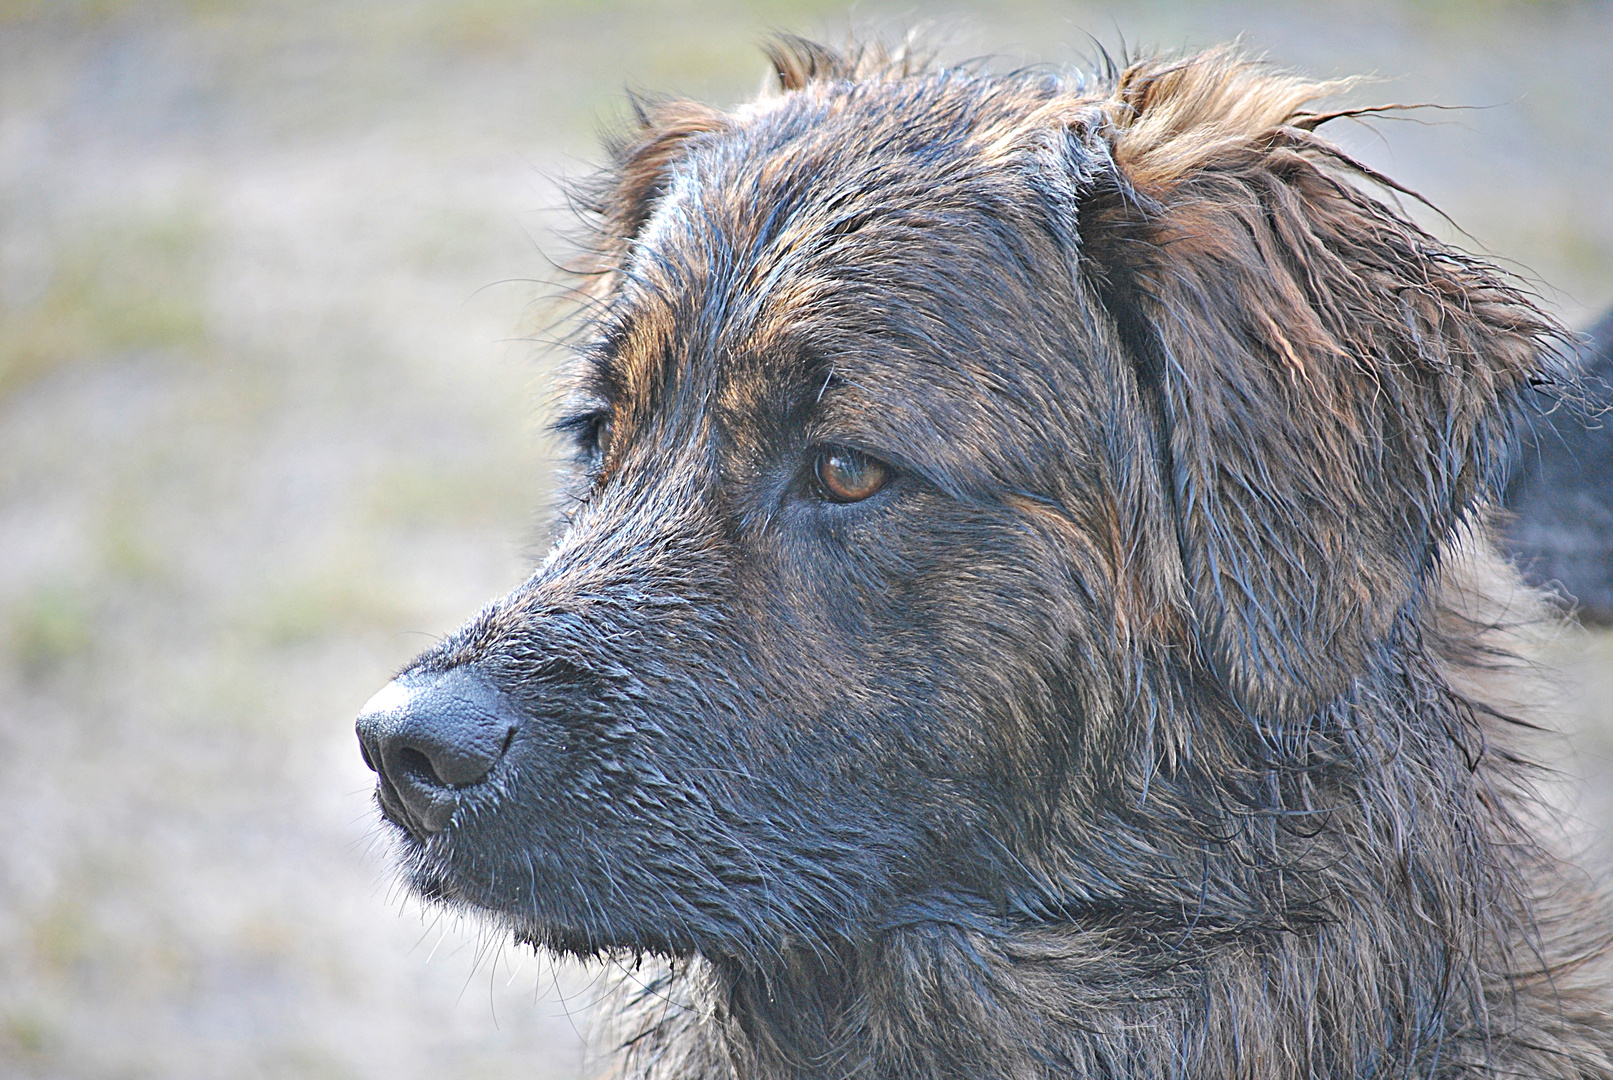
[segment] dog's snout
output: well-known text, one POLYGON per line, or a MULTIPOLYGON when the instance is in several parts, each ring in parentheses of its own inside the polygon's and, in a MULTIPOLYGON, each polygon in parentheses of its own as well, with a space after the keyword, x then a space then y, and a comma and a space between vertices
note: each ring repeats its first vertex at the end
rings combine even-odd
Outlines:
POLYGON ((365 764, 380 775, 382 803, 390 809, 427 833, 440 832, 449 823, 462 791, 485 779, 502 756, 517 725, 511 707, 491 681, 472 668, 462 667, 440 674, 402 676, 387 685, 364 706, 355 726, 365 764))

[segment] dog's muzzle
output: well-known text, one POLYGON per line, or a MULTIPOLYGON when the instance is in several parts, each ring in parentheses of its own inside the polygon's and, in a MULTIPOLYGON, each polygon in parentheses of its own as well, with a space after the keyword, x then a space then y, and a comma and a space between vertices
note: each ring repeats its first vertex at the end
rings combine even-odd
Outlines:
POLYGON ((355 726, 364 762, 379 775, 379 798, 385 814, 421 838, 445 829, 464 795, 486 780, 506 751, 517 726, 510 707, 494 684, 468 665, 442 673, 410 673, 391 682, 365 704, 355 726))

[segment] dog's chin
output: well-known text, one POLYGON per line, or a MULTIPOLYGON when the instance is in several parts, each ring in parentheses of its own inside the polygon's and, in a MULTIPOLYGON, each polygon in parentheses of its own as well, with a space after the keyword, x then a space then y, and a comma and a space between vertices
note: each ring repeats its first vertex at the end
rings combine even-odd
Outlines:
POLYGON ((544 890, 542 880, 508 891, 497 886, 498 874, 490 874, 487 881, 477 880, 456 867, 456 853, 475 849, 474 841, 460 835, 453 825, 436 834, 423 834, 403 815, 393 814, 382 800, 382 811, 396 839, 396 857, 411 892, 425 904, 477 915, 509 932, 513 941, 540 951, 587 960, 615 954, 685 957, 697 951, 690 943, 674 943, 666 932, 601 911, 606 926, 580 926, 549 909, 552 898, 544 890))
POLYGON ((500 921, 507 927, 515 944, 530 947, 535 951, 590 961, 608 957, 632 956, 636 958, 650 956, 668 959, 682 959, 693 955, 693 950, 675 947, 657 935, 646 935, 642 938, 622 939, 604 939, 566 927, 505 915, 500 921))
POLYGON ((661 932, 648 928, 613 924, 609 933, 601 933, 595 928, 578 927, 541 910, 541 896, 531 907, 513 905, 502 899, 485 895, 483 890, 468 886, 455 876, 424 868, 408 872, 409 885, 422 902, 482 916, 487 922, 508 932, 514 944, 532 947, 536 951, 588 961, 611 955, 657 956, 668 958, 686 957, 696 951, 688 946, 677 947, 661 932))

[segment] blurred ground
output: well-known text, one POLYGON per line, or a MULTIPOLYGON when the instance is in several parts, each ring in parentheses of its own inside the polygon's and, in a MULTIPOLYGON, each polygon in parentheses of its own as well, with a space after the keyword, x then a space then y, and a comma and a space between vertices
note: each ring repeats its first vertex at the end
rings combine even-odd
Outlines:
MULTIPOLYGON (((591 976, 513 952, 470 927, 425 914, 392 889, 350 723, 357 707, 424 643, 518 580, 538 550, 546 488, 541 283, 563 246, 556 178, 581 171, 629 85, 735 102, 760 83, 758 41, 771 28, 841 35, 848 21, 840 4, 447 0, 139 3, 0 0, 0 806, 10 824, 0 845, 0 1075, 65 1077, 569 1077, 581 1075, 591 976)), ((957 42, 950 54, 1075 62, 1092 41, 1197 47, 1243 34, 1247 47, 1320 75, 1375 73, 1391 80, 1358 96, 1477 107, 1341 132, 1361 155, 1440 204, 1484 248, 1544 283, 1549 304, 1578 325, 1613 298, 1613 5, 1603 3, 1077 4, 981 3, 969 8, 859 6, 860 24, 939 23, 957 42)), ((1613 752, 1613 637, 1577 637, 1560 648, 1591 791, 1582 809, 1598 828, 1613 822, 1606 761, 1613 752)))

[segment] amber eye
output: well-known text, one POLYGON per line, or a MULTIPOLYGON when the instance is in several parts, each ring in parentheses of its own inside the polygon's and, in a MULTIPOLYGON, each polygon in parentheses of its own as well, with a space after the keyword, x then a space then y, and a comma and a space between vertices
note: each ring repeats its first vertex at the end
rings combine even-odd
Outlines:
POLYGON ((840 447, 826 447, 818 451, 815 461, 814 472, 823 493, 830 501, 848 503, 864 500, 875 494, 888 483, 891 473, 890 467, 882 462, 855 451, 840 447))

